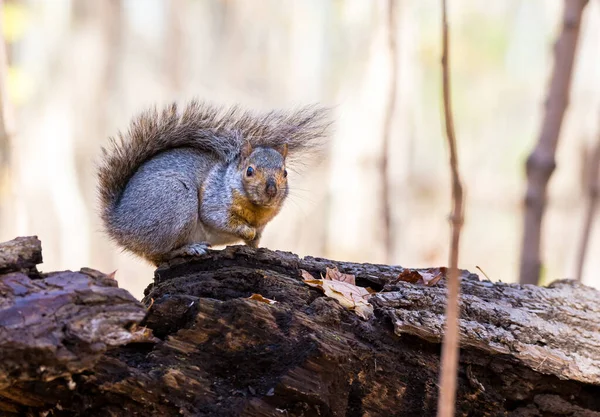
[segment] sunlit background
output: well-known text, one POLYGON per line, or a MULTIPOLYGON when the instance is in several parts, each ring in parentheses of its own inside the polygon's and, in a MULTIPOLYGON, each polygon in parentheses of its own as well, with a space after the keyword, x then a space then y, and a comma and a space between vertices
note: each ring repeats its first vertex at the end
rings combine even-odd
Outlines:
MULTIPOLYGON (((318 102, 333 106, 334 129, 324 161, 309 164, 290 178, 293 194, 282 213, 266 229, 262 246, 308 255, 363 262, 386 262, 381 200, 386 181, 392 197, 392 237, 390 262, 411 267, 446 265, 449 241, 450 186, 446 144, 443 134, 440 80, 440 3, 435 0, 397 0, 396 7, 398 54, 396 104, 388 152, 391 172, 386 180, 381 173, 384 118, 390 90, 392 61, 388 44, 388 1, 340 0, 23 0, 5 1, 2 27, 8 51, 8 99, 13 117, 9 149, 0 147, 4 164, 0 181, 0 241, 36 233, 44 244, 44 271, 92 267, 109 273, 116 269, 120 285, 139 296, 152 277, 152 268, 132 256, 121 253, 103 234, 96 210, 95 167, 100 147, 138 112, 151 105, 197 97, 221 103, 240 103, 251 108, 266 109, 318 102)), ((466 188, 466 219, 459 266, 475 271, 477 265, 493 280, 516 281, 522 229, 522 199, 525 187, 524 162, 538 135, 552 60, 552 45, 559 29, 563 2, 558 0, 449 0, 454 111, 461 167, 466 188)), ((552 179, 542 246, 544 281, 573 276, 585 204, 585 190, 582 180, 585 156, 600 136, 600 2, 590 2, 585 13, 570 100, 557 154, 558 168, 552 179)), ((592 234, 583 282, 600 287, 600 226, 597 221, 592 234)))

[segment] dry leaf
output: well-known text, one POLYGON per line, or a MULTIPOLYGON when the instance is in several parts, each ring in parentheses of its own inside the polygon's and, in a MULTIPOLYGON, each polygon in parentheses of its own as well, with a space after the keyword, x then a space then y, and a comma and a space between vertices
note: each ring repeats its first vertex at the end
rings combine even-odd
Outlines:
POLYGON ((422 278, 418 271, 406 269, 404 269, 398 276, 398 280, 411 283, 418 283, 422 278))
POLYGON ((304 270, 301 270, 301 273, 304 280, 314 280, 315 278, 308 272, 304 270))
POLYGON ((336 299, 341 305, 353 311, 363 319, 368 319, 372 317, 373 313, 373 308, 367 301, 371 295, 365 288, 354 285, 350 283, 337 280, 325 279, 320 280, 316 279, 308 272, 302 270, 302 274, 305 284, 318 288, 324 292, 326 296, 336 299))
POLYGON ((265 303, 271 305, 276 303, 277 301, 266 298, 259 294, 253 294, 247 299, 249 299, 265 303))
POLYGON ((415 284, 428 286, 432 286, 436 285, 439 281, 445 274, 445 268, 435 268, 435 269, 416 271, 418 270, 404 270, 398 275, 398 280, 415 284))
POLYGON ((353 285, 356 285, 355 280, 355 276, 351 274, 346 274, 341 272, 335 268, 328 268, 327 266, 326 270, 326 274, 325 279, 337 281, 345 282, 349 283, 353 285))
POLYGON ((421 274, 422 277, 424 282, 424 285, 428 286, 432 286, 436 285, 443 276, 444 274, 442 270, 437 268, 429 271, 422 271, 421 274))

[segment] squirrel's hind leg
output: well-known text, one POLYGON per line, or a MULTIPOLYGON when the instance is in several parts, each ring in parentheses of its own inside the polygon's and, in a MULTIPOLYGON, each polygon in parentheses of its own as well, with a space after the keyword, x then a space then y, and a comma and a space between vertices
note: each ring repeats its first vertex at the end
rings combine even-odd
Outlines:
MULTIPOLYGON (((170 257, 170 253, 193 242, 191 238, 198 223, 198 202, 197 189, 192 179, 180 174, 168 170, 155 172, 142 169, 135 174, 128 184, 117 207, 112 214, 112 220, 113 232, 122 246, 144 257, 153 263, 158 264, 170 257)), ((201 246, 194 252, 201 252, 201 246)), ((200 243, 205 239, 198 239, 200 243)))
POLYGON ((198 243, 194 243, 185 245, 167 254, 167 258, 170 259, 183 256, 201 256, 205 254, 207 250, 211 245, 207 242, 202 242, 198 243))

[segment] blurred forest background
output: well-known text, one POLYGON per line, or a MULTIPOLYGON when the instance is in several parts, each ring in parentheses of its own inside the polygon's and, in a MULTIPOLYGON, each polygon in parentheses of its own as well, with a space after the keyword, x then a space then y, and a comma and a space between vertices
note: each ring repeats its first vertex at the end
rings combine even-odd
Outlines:
MULTIPOLYGON (((44 245, 44 270, 77 269, 86 265, 109 273, 116 269, 120 284, 138 297, 151 279, 152 267, 120 251, 104 237, 96 210, 95 165, 101 146, 120 129, 126 129, 131 116, 150 106, 197 97, 225 104, 240 103, 251 108, 266 109, 318 102, 333 106, 335 126, 326 158, 291 175, 292 197, 281 214, 266 229, 262 246, 309 255, 364 262, 389 262, 409 267, 447 265, 449 243, 450 183, 442 118, 440 62, 441 37, 439 0, 397 0, 396 7, 397 66, 393 65, 388 44, 388 10, 386 1, 344 0, 4 0, 2 26, 7 55, 6 86, 2 91, 10 137, 0 139, 0 242, 22 235, 38 234, 44 245), (388 153, 391 208, 391 246, 386 248, 383 232, 381 163, 386 111, 394 70, 397 76, 396 103, 392 121, 388 153)), ((460 266, 474 271, 479 265, 492 280, 516 281, 518 277, 525 183, 524 163, 538 136, 552 62, 552 45, 559 31, 563 2, 556 0, 450 1, 454 115, 467 212, 461 245, 460 266)), ((542 246, 544 281, 574 276, 585 207, 584 163, 600 133, 600 1, 589 2, 583 21, 570 98, 557 155, 558 168, 551 179, 542 246)), ((583 281, 600 288, 600 222, 594 223, 583 281)))

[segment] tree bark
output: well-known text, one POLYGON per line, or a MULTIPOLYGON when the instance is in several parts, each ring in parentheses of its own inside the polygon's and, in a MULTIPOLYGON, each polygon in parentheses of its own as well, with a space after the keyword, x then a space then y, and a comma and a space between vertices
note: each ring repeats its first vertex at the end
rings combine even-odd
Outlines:
POLYGON ((565 0, 562 25, 562 31, 554 47, 554 65, 547 98, 540 136, 534 149, 529 156, 526 163, 527 185, 525 200, 524 231, 521 251, 520 280, 521 284, 537 284, 540 276, 541 262, 540 252, 543 216, 545 211, 547 188, 549 180, 556 166, 555 156, 564 114, 568 104, 571 79, 579 35, 583 11, 588 1, 584 0, 565 0))
MULTIPOLYGON (((0 276, 0 401, 0 415, 93 416, 435 416, 438 374, 446 297, 445 278, 430 287, 397 280, 399 275, 446 273, 444 269, 410 270, 391 266, 339 262, 241 246, 212 251, 202 258, 176 260, 157 269, 143 301, 148 309, 118 287, 112 277, 90 270, 44 274, 23 263, 5 268, 0 276), (328 267, 337 267, 341 272, 355 274, 358 286, 369 286, 378 292, 371 297, 375 317, 365 320, 301 281, 302 269, 317 277, 328 267), (248 297, 256 293, 277 302, 271 305, 248 297)), ((456 416, 600 416, 600 293, 573 281, 559 281, 546 288, 480 281, 477 276, 462 270, 462 294, 460 326, 461 344, 456 411, 456 416)), ((26 248, 19 259, 32 258, 39 263, 39 253, 26 248)), ((22 238, 23 248, 35 247, 35 240, 22 238)), ((21 244, 12 241, 12 253, 21 244)))

